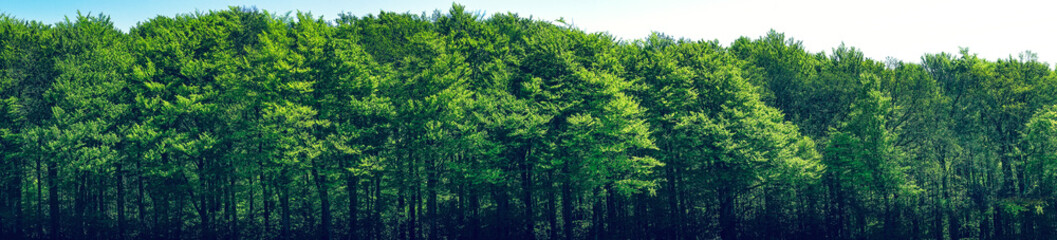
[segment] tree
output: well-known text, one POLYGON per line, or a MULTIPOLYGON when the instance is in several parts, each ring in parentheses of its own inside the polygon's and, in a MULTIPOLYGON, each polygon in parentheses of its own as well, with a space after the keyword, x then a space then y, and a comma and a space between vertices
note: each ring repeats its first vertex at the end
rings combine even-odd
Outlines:
POLYGON ((886 129, 886 120, 891 110, 891 99, 879 91, 880 79, 876 76, 864 73, 861 77, 864 87, 860 90, 858 98, 851 108, 848 120, 841 128, 832 134, 826 148, 824 162, 827 167, 827 179, 831 201, 831 221, 835 223, 837 238, 862 238, 872 235, 866 228, 869 215, 876 214, 869 211, 874 206, 881 206, 884 210, 883 216, 885 227, 884 232, 890 232, 895 220, 891 217, 894 199, 912 194, 916 191, 916 186, 905 177, 906 168, 901 165, 901 152, 894 145, 895 136, 886 129), (852 229, 843 229, 852 221, 860 228, 853 234, 852 229))
POLYGON ((1031 216, 1036 215, 1043 215, 1031 220, 1038 221, 1031 224, 1037 228, 1034 236, 1027 236, 1041 239, 1054 236, 1053 226, 1054 222, 1051 216, 1055 206, 1046 204, 1047 199, 1053 199, 1057 189, 1053 188, 1055 179, 1057 179, 1057 157, 1054 153, 1055 142, 1053 137, 1057 130, 1057 112, 1051 105, 1038 110, 1026 123, 1021 144, 1027 159, 1024 163, 1025 170, 1024 177, 1025 195, 1009 208, 1015 212, 1031 216))
POLYGON ((0 239, 59 239, 193 238, 204 239, 759 239, 1049 239, 1055 235, 1053 123, 1057 121, 1054 71, 1030 52, 991 62, 967 51, 924 55, 920 64, 868 59, 858 48, 842 45, 828 52, 809 52, 801 43, 773 30, 758 39, 740 38, 727 47, 716 41, 681 40, 657 32, 642 40, 618 40, 606 33, 587 33, 568 24, 503 13, 488 16, 455 4, 447 11, 418 14, 384 12, 363 16, 341 14, 334 22, 306 13, 275 14, 248 7, 151 18, 122 33, 104 15, 80 16, 51 25, 0 15, 0 239))

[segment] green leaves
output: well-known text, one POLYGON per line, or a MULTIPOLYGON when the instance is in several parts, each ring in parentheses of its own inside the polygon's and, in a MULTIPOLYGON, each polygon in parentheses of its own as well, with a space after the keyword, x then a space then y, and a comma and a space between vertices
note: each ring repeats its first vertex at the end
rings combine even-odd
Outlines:
POLYGON ((756 39, 740 38, 728 47, 716 41, 692 41, 655 33, 645 39, 628 41, 507 13, 485 16, 455 4, 449 11, 425 15, 386 12, 358 17, 344 14, 333 23, 306 13, 278 15, 246 7, 149 19, 123 34, 104 16, 80 16, 52 26, 0 16, 0 187, 0 237, 17 228, 69 238, 149 238, 180 233, 174 238, 309 238, 335 236, 358 238, 531 238, 549 230, 551 240, 566 232, 568 238, 712 238, 717 227, 721 238, 909 238, 1048 238, 1057 174, 1057 74, 1027 53, 1020 59, 985 60, 969 53, 925 55, 921 64, 870 60, 858 49, 842 45, 827 53, 809 53, 800 42, 773 31, 756 39), (89 231, 80 226, 142 225, 131 231, 89 231), (74 221, 44 227, 46 218, 74 221), (347 226, 330 228, 336 220, 349 221, 347 226))
POLYGON ((632 57, 641 55, 641 59, 628 59, 634 78, 639 78, 644 84, 636 97, 643 99, 653 136, 658 140, 658 151, 654 156, 669 166, 681 169, 694 169, 690 179, 700 179, 690 184, 710 189, 715 194, 736 194, 763 185, 807 184, 820 169, 812 140, 801 136, 797 127, 785 121, 781 113, 773 108, 764 105, 754 87, 742 77, 744 72, 736 66, 743 63, 727 53, 717 50, 718 46, 710 42, 676 42, 653 36, 636 49, 627 50, 632 57))
POLYGON ((1020 145, 1025 156, 1027 157, 1024 168, 1030 178, 1024 180, 1030 183, 1027 190, 1043 196, 1057 192, 1053 186, 1055 181, 1057 181, 1057 107, 1051 106, 1039 110, 1029 119, 1024 128, 1025 128, 1020 145))

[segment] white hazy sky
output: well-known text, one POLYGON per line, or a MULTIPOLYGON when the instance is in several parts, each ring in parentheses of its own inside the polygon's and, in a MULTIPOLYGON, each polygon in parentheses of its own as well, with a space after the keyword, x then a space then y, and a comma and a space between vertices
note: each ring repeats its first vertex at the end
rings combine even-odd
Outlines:
MULTIPOLYGON (((970 51, 990 60, 1012 56, 1027 50, 1037 53, 1040 60, 1051 64, 1057 62, 1057 44, 1053 43, 1057 33, 1057 2, 1017 0, 989 1, 963 0, 890 0, 886 1, 830 0, 787 1, 777 0, 707 0, 703 1, 673 0, 632 1, 624 0, 603 1, 555 0, 510 1, 459 0, 469 10, 479 10, 489 15, 501 12, 512 12, 539 19, 552 20, 562 17, 587 32, 607 32, 621 39, 636 39, 646 37, 652 30, 687 39, 716 39, 727 45, 740 36, 759 37, 772 28, 803 42, 806 48, 814 52, 831 50, 842 42, 860 49, 869 57, 879 61, 891 57, 916 63, 924 53, 957 52, 959 47, 968 47, 970 51)), ((390 1, 380 0, 312 0, 224 1, 190 0, 174 1, 140 0, 89 1, 85 0, 0 0, 0 12, 20 18, 55 23, 77 11, 108 14, 121 29, 127 29, 138 22, 157 16, 225 8, 229 6, 255 6, 275 13, 296 10, 308 11, 332 20, 340 12, 349 12, 358 15, 387 11, 421 13, 449 9, 453 2, 441 0, 390 1)))

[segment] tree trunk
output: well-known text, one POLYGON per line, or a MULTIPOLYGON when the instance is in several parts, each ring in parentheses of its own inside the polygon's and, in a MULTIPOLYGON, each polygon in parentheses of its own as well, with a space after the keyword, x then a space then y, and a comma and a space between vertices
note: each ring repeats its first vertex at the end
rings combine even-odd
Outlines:
POLYGON ((522 200, 524 207, 525 213, 522 239, 527 240, 535 240, 535 214, 534 210, 535 208, 533 199, 534 185, 532 173, 534 167, 528 161, 528 151, 526 151, 521 160, 521 183, 523 191, 522 200))
POLYGON ((604 210, 604 202, 603 192, 600 188, 595 191, 596 193, 594 197, 594 203, 592 207, 592 220, 591 224, 592 228, 592 238, 596 240, 606 239, 605 226, 603 218, 604 210))
MULTIPOLYGON (((496 203, 496 222, 507 223, 511 222, 510 211, 510 202, 507 193, 497 186, 492 186, 491 188, 493 198, 496 203)), ((510 226, 507 224, 497 224, 494 231, 495 235, 490 237, 501 239, 510 239, 510 226)))
MULTIPOLYGON (((1042 220, 1040 223, 1040 239, 1054 239, 1057 232, 1057 224, 1055 224, 1054 218, 1057 214, 1053 214, 1057 211, 1057 204, 1049 204, 1045 209, 1044 214, 1041 216, 1042 220)), ((1053 196, 1052 191, 1050 194, 1046 194, 1046 196, 1053 196)))
MULTIPOLYGON (((152 220, 152 224, 153 226, 150 233, 151 237, 158 239, 167 239, 170 228, 167 226, 170 213, 169 210, 171 207, 171 196, 166 192, 160 190, 156 190, 151 197, 152 202, 154 202, 155 208, 153 209, 152 220)), ((169 187, 169 181, 163 181, 166 188, 169 187)))
MULTIPOLYGON (((268 238, 271 228, 270 220, 271 216, 271 205, 272 193, 270 192, 268 187, 270 183, 265 177, 265 159, 263 159, 264 154, 263 149, 263 132, 258 132, 255 140, 257 141, 256 151, 259 170, 259 183, 262 189, 262 196, 261 196, 264 213, 263 214, 263 232, 259 238, 268 238)), ((261 111, 259 107, 255 107, 255 116, 261 116, 261 111)))
POLYGON ((606 213, 604 221, 603 232, 604 233, 603 238, 609 239, 612 236, 623 236, 618 231, 622 229, 617 226, 617 222, 621 220, 618 218, 618 214, 616 204, 616 197, 611 187, 606 187, 606 197, 605 199, 606 213))
MULTIPOLYGON (((38 220, 44 216, 43 211, 43 186, 44 179, 42 178, 41 159, 39 156, 36 160, 36 172, 36 186, 37 194, 36 198, 37 202, 35 205, 36 209, 36 214, 35 216, 38 220)), ((36 234, 43 235, 44 233, 43 228, 43 224, 37 223, 36 234)))
POLYGON ((358 222, 357 224, 358 216, 358 179, 355 175, 349 172, 346 172, 347 176, 346 181, 346 185, 348 193, 348 216, 349 240, 359 239, 358 222))
POLYGON ((371 222, 372 226, 371 234, 372 238, 377 239, 376 235, 380 235, 381 219, 381 211, 382 207, 380 197, 381 199, 381 179, 382 179, 380 175, 376 175, 374 178, 374 188, 372 189, 374 192, 372 200, 374 203, 372 207, 373 211, 372 213, 373 221, 371 222))
MULTIPOLYGON (((961 225, 959 218, 958 210, 952 206, 947 209, 948 213, 947 212, 948 224, 948 233, 950 239, 961 239, 960 227, 961 225)), ((951 198, 947 198, 949 202, 951 198)), ((952 205, 952 203, 947 203, 952 205)), ((939 230, 942 231, 942 229, 939 230)))
POLYGON ((125 198, 125 176, 123 166, 120 162, 116 165, 117 181, 117 204, 118 226, 118 239, 125 239, 126 225, 125 198))
POLYGON ((848 206, 846 196, 844 195, 839 182, 837 182, 836 177, 831 175, 827 179, 829 183, 829 197, 828 206, 829 210, 827 215, 828 221, 827 232, 830 237, 836 239, 850 239, 850 231, 848 225, 849 221, 846 219, 848 206))
POLYGON ((3 163, 7 166, 0 166, 0 191, 0 237, 14 238, 18 238, 22 237, 21 231, 22 227, 22 208, 21 204, 22 200, 22 176, 23 170, 21 164, 21 158, 11 157, 11 162, 3 163))
POLYGON ((668 176, 668 194, 669 216, 667 220, 668 224, 666 233, 668 239, 681 239, 681 236, 684 213, 680 208, 680 204, 678 185, 680 179, 677 174, 674 163, 667 168, 668 176))
MULTIPOLYGON (((256 196, 255 191, 254 178, 251 174, 251 176, 247 177, 247 183, 248 189, 247 194, 249 195, 248 204, 248 213, 247 211, 248 226, 251 227, 255 224, 258 223, 256 211, 256 196)), ((259 238, 261 236, 255 236, 259 238)))
POLYGON ((427 233, 427 240, 436 240, 439 238, 438 231, 437 194, 437 183, 438 179, 437 167, 434 158, 429 158, 427 165, 427 193, 426 216, 429 229, 427 233))
MULTIPOLYGON (((949 167, 947 167, 946 155, 944 151, 944 156, 940 158, 942 159, 941 165, 944 169, 942 179, 942 185, 943 199, 946 205, 936 207, 947 213, 948 222, 948 230, 949 238, 953 240, 961 239, 960 228, 960 224, 958 216, 958 210, 952 200, 950 195, 952 190, 950 188, 950 174, 949 167)), ((942 232, 942 228, 937 230, 942 232)), ((942 217, 941 215, 936 217, 942 217)))
POLYGON ((867 237, 867 233, 866 226, 867 226, 866 217, 867 217, 865 208, 864 203, 857 201, 854 207, 854 211, 856 216, 856 222, 858 229, 856 239, 862 239, 867 237))
POLYGON ((86 189, 86 185, 88 181, 86 173, 81 173, 79 170, 76 174, 76 188, 74 192, 74 211, 72 219, 73 219, 73 231, 70 235, 74 238, 84 239, 85 226, 85 214, 87 193, 86 189))
POLYGON ((884 201, 883 231, 884 231, 883 235, 888 239, 894 239, 898 234, 894 217, 895 212, 892 209, 894 206, 892 197, 889 197, 889 194, 884 194, 885 196, 883 197, 884 201))
POLYGON ((288 174, 288 170, 284 167, 281 171, 280 176, 283 180, 283 186, 279 186, 280 196, 281 220, 281 232, 280 230, 281 239, 286 240, 290 239, 290 223, 290 202, 289 189, 290 187, 287 178, 288 174))
MULTIPOLYGON (((144 185, 144 178, 143 169, 139 160, 136 163, 137 172, 136 176, 137 184, 137 221, 139 224, 138 229, 138 233, 137 237, 150 237, 143 234, 144 232, 148 232, 151 230, 145 226, 147 222, 145 219, 146 209, 145 199, 146 195, 144 185)), ((155 204, 155 209, 157 206, 155 204)))
MULTIPOLYGON (((229 195, 227 203, 228 207, 231 235, 233 239, 241 239, 238 216, 237 207, 237 199, 236 192, 237 194, 236 179, 235 181, 236 176, 232 175, 228 176, 229 184, 229 195)), ((252 196, 250 199, 250 203, 252 206, 252 196)), ((230 169, 234 170, 234 166, 230 169)))
POLYGON ((639 193, 634 195, 633 211, 628 212, 634 216, 625 216, 628 222, 627 226, 632 234, 628 236, 631 239, 648 239, 649 234, 654 230, 653 227, 656 223, 650 215, 651 208, 648 207, 649 203, 647 199, 651 198, 648 195, 639 193))
MULTIPOLYGON (((183 231, 184 221, 183 222, 185 212, 184 210, 186 206, 186 202, 185 198, 181 196, 177 193, 173 193, 176 203, 175 214, 172 215, 173 218, 169 220, 172 227, 173 225, 174 232, 171 237, 174 239, 183 239, 182 235, 183 231)), ((186 185, 186 182, 183 182, 182 185, 186 185)))
POLYGON ((994 239, 1007 239, 1005 228, 1005 215, 1002 211, 1004 210, 997 203, 993 205, 993 219, 992 217, 993 223, 993 228, 994 236, 993 234, 994 239))
POLYGON ((329 194, 325 180, 325 177, 320 175, 317 168, 312 168, 313 175, 315 175, 317 191, 320 199, 320 208, 321 214, 319 234, 319 238, 323 240, 330 240, 330 234, 331 214, 330 209, 329 194))
POLYGON ((405 195, 407 194, 406 185, 406 181, 401 180, 401 185, 397 187, 397 209, 399 216, 397 220, 397 224, 396 228, 398 239, 406 239, 409 232, 407 226, 406 222, 408 218, 408 208, 405 199, 405 195))
MULTIPOLYGON (((551 191, 547 192, 546 194, 548 198, 548 208, 547 215, 549 226, 549 238, 547 239, 554 240, 559 239, 557 215, 558 207, 557 196, 557 192, 553 185, 551 187, 551 191)), ((553 180, 553 176, 549 179, 553 180)))
POLYGON ((733 240, 737 238, 735 213, 734 208, 734 203, 735 195, 729 190, 723 190, 719 192, 720 211, 719 218, 720 228, 721 226, 720 233, 721 239, 726 240, 733 240))
MULTIPOLYGON (((208 202, 207 203, 208 194, 212 192, 206 184, 210 179, 202 173, 206 170, 202 169, 204 167, 204 159, 199 158, 199 184, 198 205, 197 209, 200 220, 199 226, 200 230, 200 238, 205 239, 215 239, 212 233, 212 219, 213 219, 208 202)), ((188 193, 193 199, 194 194, 193 189, 188 188, 188 193)))
POLYGON ((934 239, 941 240, 945 239, 944 236, 944 216, 943 212, 945 207, 940 201, 936 201, 935 206, 936 206, 933 212, 934 217, 932 223, 932 236, 934 239))
POLYGON ((55 162, 50 162, 47 167, 48 177, 49 205, 49 216, 50 220, 49 227, 49 232, 50 238, 56 240, 62 238, 61 230, 59 224, 61 219, 58 192, 57 167, 55 162))
POLYGON ((568 166, 563 166, 563 173, 565 173, 564 180, 561 188, 562 208, 562 216, 564 236, 565 240, 571 240, 574 238, 573 223, 573 216, 572 189, 572 185, 571 180, 568 176, 568 166))
POLYGON ((470 238, 468 239, 475 240, 480 239, 480 230, 481 226, 480 219, 480 205, 479 192, 472 184, 469 191, 469 197, 470 223, 468 226, 470 229, 470 238))
POLYGON ((981 206, 979 211, 980 215, 979 230, 979 239, 984 240, 992 239, 991 236, 992 231, 990 225, 991 221, 987 215, 987 211, 985 206, 981 206))
MULTIPOLYGON (((456 195, 451 207, 454 209, 455 217, 454 222, 451 224, 454 226, 468 226, 468 216, 467 212, 468 210, 467 201, 468 197, 467 190, 468 181, 459 181, 463 183, 455 185, 456 187, 455 191, 456 195)), ((449 234, 448 238, 461 239, 466 238, 464 229, 460 229, 460 231, 454 232, 449 234)))
POLYGON ((408 239, 412 240, 416 240, 418 237, 418 217, 420 201, 419 183, 413 179, 418 179, 418 175, 413 163, 410 166, 412 167, 411 172, 411 178, 412 180, 410 185, 411 189, 411 196, 408 202, 409 207, 408 226, 408 239))
POLYGON ((21 238, 25 236, 24 231, 25 218, 23 208, 23 201, 22 203, 23 194, 22 190, 23 186, 23 174, 21 166, 22 162, 15 165, 19 166, 14 179, 13 188, 14 190, 12 199, 14 200, 14 212, 15 218, 13 222, 13 235, 17 238, 21 238))

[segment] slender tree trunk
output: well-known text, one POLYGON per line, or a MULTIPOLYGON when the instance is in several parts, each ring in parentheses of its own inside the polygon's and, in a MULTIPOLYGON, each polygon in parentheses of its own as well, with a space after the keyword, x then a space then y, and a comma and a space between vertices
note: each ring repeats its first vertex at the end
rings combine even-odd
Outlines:
MULTIPOLYGON (((15 217, 13 224, 13 235, 17 238, 21 238, 25 237, 24 230, 25 220, 25 216, 23 208, 23 191, 22 193, 24 173, 22 170, 22 163, 17 163, 18 169, 15 174, 13 186, 14 191, 13 194, 14 205, 15 217)), ((21 159, 16 161, 22 161, 21 159)))
POLYGON ((940 240, 944 240, 944 216, 943 211, 945 211, 945 206, 939 201, 935 201, 936 208, 933 210, 934 216, 932 226, 932 234, 934 239, 940 240))
POLYGON ((620 218, 617 206, 617 197, 611 186, 607 186, 605 189, 606 191, 605 200, 606 212, 603 229, 603 233, 605 233, 604 238, 608 239, 616 237, 627 237, 622 234, 624 229, 621 228, 620 222, 622 218, 620 218))
POLYGON ((279 187, 280 195, 281 221, 281 239, 287 240, 290 239, 290 229, 291 225, 290 218, 291 213, 290 210, 290 200, 289 191, 290 187, 287 179, 288 171, 284 166, 281 170, 280 176, 283 180, 284 186, 279 187))
POLYGON ((893 201, 889 194, 885 193, 883 195, 884 204, 883 223, 882 229, 884 233, 882 235, 888 239, 892 239, 897 234, 895 226, 893 207, 893 201))
MULTIPOLYGON (((147 222, 145 219, 146 206, 145 199, 146 195, 144 185, 144 178, 143 169, 139 160, 136 163, 137 172, 136 176, 137 186, 137 220, 139 224, 137 233, 137 237, 149 237, 149 235, 144 235, 144 232, 148 232, 151 230, 147 226, 147 222)), ((157 208, 157 205, 154 207, 157 208)))
POLYGON ((420 180, 418 170, 418 159, 415 158, 414 151, 408 148, 408 164, 409 182, 408 187, 410 187, 409 195, 411 195, 408 201, 409 214, 408 215, 408 239, 413 240, 418 239, 418 217, 420 201, 421 200, 419 182, 420 180))
POLYGON ((624 216, 628 222, 626 226, 631 227, 627 230, 631 231, 630 239, 649 239, 651 238, 649 234, 653 231, 653 227, 656 223, 655 219, 650 215, 652 210, 649 206, 650 196, 641 193, 634 195, 633 210, 628 212, 634 216, 624 216))
MULTIPOLYGON (((171 198, 168 193, 160 190, 152 191, 151 200, 154 206, 152 210, 152 227, 149 235, 154 238, 159 239, 166 239, 169 237, 168 232, 171 229, 162 224, 167 224, 169 216, 169 209, 171 206, 171 198)), ((168 187, 168 180, 164 181, 165 187, 168 187)))
POLYGON ((77 181, 74 197, 74 208, 73 221, 74 225, 71 237, 83 239, 85 238, 84 231, 85 233, 85 216, 87 192, 86 185, 88 181, 87 174, 85 173, 77 172, 77 181))
MULTIPOLYGON (((408 203, 410 208, 408 230, 409 231, 408 235, 410 240, 414 240, 418 239, 419 235, 419 217, 421 202, 421 196, 419 184, 417 181, 413 181, 410 201, 408 203)), ((418 179, 418 171, 413 169, 412 179, 418 179)))
POLYGON ((407 226, 408 214, 409 210, 405 200, 405 196, 407 192, 406 180, 401 179, 400 182, 404 183, 397 187, 397 206, 399 217, 397 220, 397 224, 396 229, 398 233, 398 239, 407 239, 409 231, 407 226))
POLYGON ((123 166, 123 164, 119 163, 116 165, 117 181, 117 204, 118 226, 118 239, 124 239, 126 234, 126 222, 125 199, 125 176, 123 166))
POLYGON ((602 190, 600 188, 595 190, 594 203, 592 207, 592 220, 591 224, 592 228, 592 235, 593 239, 597 240, 606 239, 606 235, 604 226, 605 224, 603 219, 604 209, 603 199, 604 199, 602 190))
POLYGON ((349 239, 359 239, 359 230, 357 221, 358 219, 358 205, 359 201, 358 196, 358 177, 351 173, 346 172, 347 176, 346 181, 346 185, 348 193, 348 217, 349 239))
MULTIPOLYGON (((198 195, 198 210, 200 221, 199 226, 201 238, 206 239, 214 239, 212 232, 212 213, 210 211, 210 207, 207 201, 208 195, 211 192, 206 183, 213 180, 204 174, 205 170, 204 159, 200 158, 198 159, 199 173, 199 188, 201 192, 198 195)), ((193 189, 188 189, 189 194, 193 199, 194 194, 193 189)))
MULTIPOLYGON (((949 194, 949 190, 944 190, 944 198, 947 202, 947 206, 943 206, 943 210, 947 211, 948 225, 948 233, 950 239, 960 239, 962 238, 960 230, 961 224, 959 220, 959 211, 954 204, 949 194)), ((942 229, 939 230, 942 231, 942 229)))
MULTIPOLYGON (((254 186, 254 176, 251 175, 247 177, 247 182, 248 190, 247 192, 249 196, 248 203, 247 219, 248 219, 247 223, 247 227, 250 228, 254 227, 254 224, 259 223, 257 219, 256 208, 256 193, 255 195, 256 190, 254 186)), ((253 234, 252 230, 250 234, 253 234)), ((255 236, 259 238, 261 236, 255 236)))
POLYGON ((572 240, 574 237, 573 220, 572 185, 571 180, 568 176, 569 173, 568 166, 563 166, 564 180, 561 188, 562 208, 562 214, 564 237, 567 240, 572 240))
MULTIPOLYGON (((256 138, 257 143, 256 146, 257 159, 259 168, 259 181, 262 191, 262 203, 264 212, 262 217, 263 219, 263 231, 260 238, 268 238, 271 231, 271 212, 272 204, 271 200, 274 194, 269 191, 269 186, 271 182, 266 180, 265 175, 265 171, 266 169, 263 148, 264 142, 263 133, 258 131, 256 138)), ((255 107, 255 116, 261 116, 261 111, 259 107, 255 107)))
POLYGON ((723 190, 719 192, 720 211, 719 218, 720 228, 721 226, 720 233, 721 239, 726 240, 733 240, 737 238, 736 219, 734 213, 734 204, 735 196, 731 190, 723 190))
POLYGON ((844 195, 836 176, 827 176, 829 195, 828 207, 829 211, 827 211, 828 225, 826 231, 831 238, 840 239, 849 239, 850 237, 848 223, 846 218, 847 204, 848 199, 844 195))
POLYGON ((438 231, 437 194, 437 183, 438 179, 437 166, 434 158, 430 158, 427 162, 427 170, 426 168, 427 176, 427 195, 426 216, 429 228, 428 233, 427 240, 438 240, 438 231))
POLYGON ((10 162, 4 163, 7 166, 0 166, 0 182, 2 184, 0 192, 0 237, 15 238, 21 238, 22 220, 22 188, 23 172, 21 158, 17 157, 12 157, 10 162))
POLYGON ((380 229, 382 223, 381 212, 382 207, 381 202, 381 179, 382 179, 380 175, 375 175, 374 180, 374 187, 372 190, 374 191, 372 200, 375 204, 372 204, 372 218, 373 218, 371 231, 372 238, 378 239, 377 235, 380 235, 381 230, 380 229))
POLYGON ((679 180, 674 164, 670 164, 667 168, 668 176, 668 194, 669 216, 667 220, 668 224, 666 233, 668 239, 681 239, 681 235, 684 213, 684 212, 680 207, 680 203, 678 186, 679 180))
POLYGON ((533 167, 528 158, 528 150, 526 150, 521 160, 521 183, 523 191, 522 200, 524 207, 525 213, 522 239, 529 240, 535 240, 535 208, 533 198, 534 191, 533 172, 533 167))
POLYGON ((990 224, 991 223, 990 219, 987 214, 987 207, 986 203, 979 206, 978 212, 980 217, 979 228, 979 235, 978 239, 985 240, 991 239, 991 232, 992 232, 990 224))
MULTIPOLYGON (((171 215, 174 217, 170 221, 174 229, 174 233, 171 237, 174 239, 183 239, 182 233, 183 235, 184 219, 185 211, 187 202, 187 198, 181 196, 177 193, 173 192, 174 198, 176 199, 176 203, 175 214, 171 215)), ((181 185, 187 185, 187 182, 181 182, 181 185)))
POLYGON ((50 238, 55 240, 63 238, 59 223, 61 220, 58 191, 57 167, 55 162, 50 162, 47 167, 48 177, 49 205, 49 219, 50 217, 49 231, 50 238))
MULTIPOLYGON (((468 217, 467 210, 468 212, 467 200, 468 196, 467 192, 468 185, 467 181, 463 179, 460 184, 456 184, 456 197, 452 207, 455 209, 456 218, 452 226, 468 226, 468 217)), ((449 238, 460 239, 466 239, 465 228, 458 231, 448 235, 449 238)))
POLYGON ((469 204, 470 203, 469 209, 471 213, 469 217, 470 217, 470 223, 468 227, 470 228, 470 239, 475 240, 480 239, 480 231, 481 227, 480 220, 480 208, 479 191, 471 185, 469 204))
POLYGON ((109 229, 105 232, 99 230, 103 230, 102 226, 106 226, 106 228, 111 228, 109 222, 105 222, 108 211, 107 207, 109 206, 108 201, 104 200, 104 197, 109 190, 106 182, 107 178, 103 176, 98 176, 97 178, 99 189, 93 193, 95 193, 95 211, 92 216, 93 221, 92 222, 93 227, 91 228, 96 232, 92 236, 95 238, 102 238, 104 234, 109 233, 109 229))
POLYGON ((170 190, 175 184, 171 183, 171 179, 166 179, 166 185, 163 191, 165 204, 163 218, 159 224, 161 224, 159 232, 161 239, 177 239, 178 233, 173 220, 178 213, 172 209, 180 209, 177 202, 178 200, 170 190))
POLYGON ((993 205, 992 215, 993 213, 993 229, 994 235, 992 236, 996 239, 1007 239, 1005 228, 1005 214, 1002 213, 1003 209, 998 203, 993 205))
POLYGON ((315 175, 317 191, 320 199, 321 216, 321 220, 319 232, 319 238, 323 240, 330 240, 330 231, 331 215, 330 208, 329 195, 326 182, 324 176, 321 176, 316 168, 312 168, 313 175, 315 175))
POLYGON ((867 215, 865 207, 863 201, 857 201, 854 208, 856 216, 856 222, 858 229, 856 238, 861 239, 867 237, 867 215))
MULTIPOLYGON (((497 186, 491 186, 492 196, 496 203, 496 212, 497 222, 507 223, 511 222, 510 205, 509 197, 506 192, 501 189, 497 186)), ((507 224, 496 224, 493 237, 503 239, 511 239, 510 232, 510 226, 507 224)))
POLYGON ((43 184, 44 180, 42 177, 41 158, 37 157, 35 162, 36 174, 36 192, 37 194, 36 199, 37 201, 35 205, 36 209, 36 213, 35 218, 37 219, 36 224, 36 234, 40 235, 44 234, 43 228, 43 224, 39 220, 44 217, 43 210, 43 184))
MULTIPOLYGON (((559 230, 557 216, 558 207, 557 196, 557 190, 552 184, 550 187, 551 190, 546 193, 548 200, 548 204, 547 217, 549 225, 549 238, 547 239, 554 240, 559 239, 559 230)), ((553 176, 549 178, 553 181, 553 176)))
MULTIPOLYGON (((374 197, 372 200, 374 203, 372 207, 373 208, 373 212, 371 216, 373 216, 374 220, 371 225, 371 232, 372 236, 380 235, 382 232, 382 178, 381 174, 377 174, 374 178, 374 197)), ((376 239, 377 237, 371 237, 376 239)))
POLYGON ((272 204, 271 200, 273 195, 270 190, 269 186, 270 182, 265 180, 264 171, 263 161, 261 164, 261 172, 259 176, 259 180, 262 190, 262 200, 263 208, 264 212, 262 217, 263 219, 263 229, 262 238, 268 238, 270 234, 271 230, 271 215, 272 204))
MULTIPOLYGON (((237 208, 237 195, 236 176, 233 174, 228 176, 229 186, 229 194, 227 204, 228 213, 231 233, 230 234, 233 239, 241 239, 241 230, 239 224, 237 208)), ((251 206, 253 200, 251 196, 249 203, 251 206)), ((233 171, 235 171, 234 167, 229 168, 233 171)))

